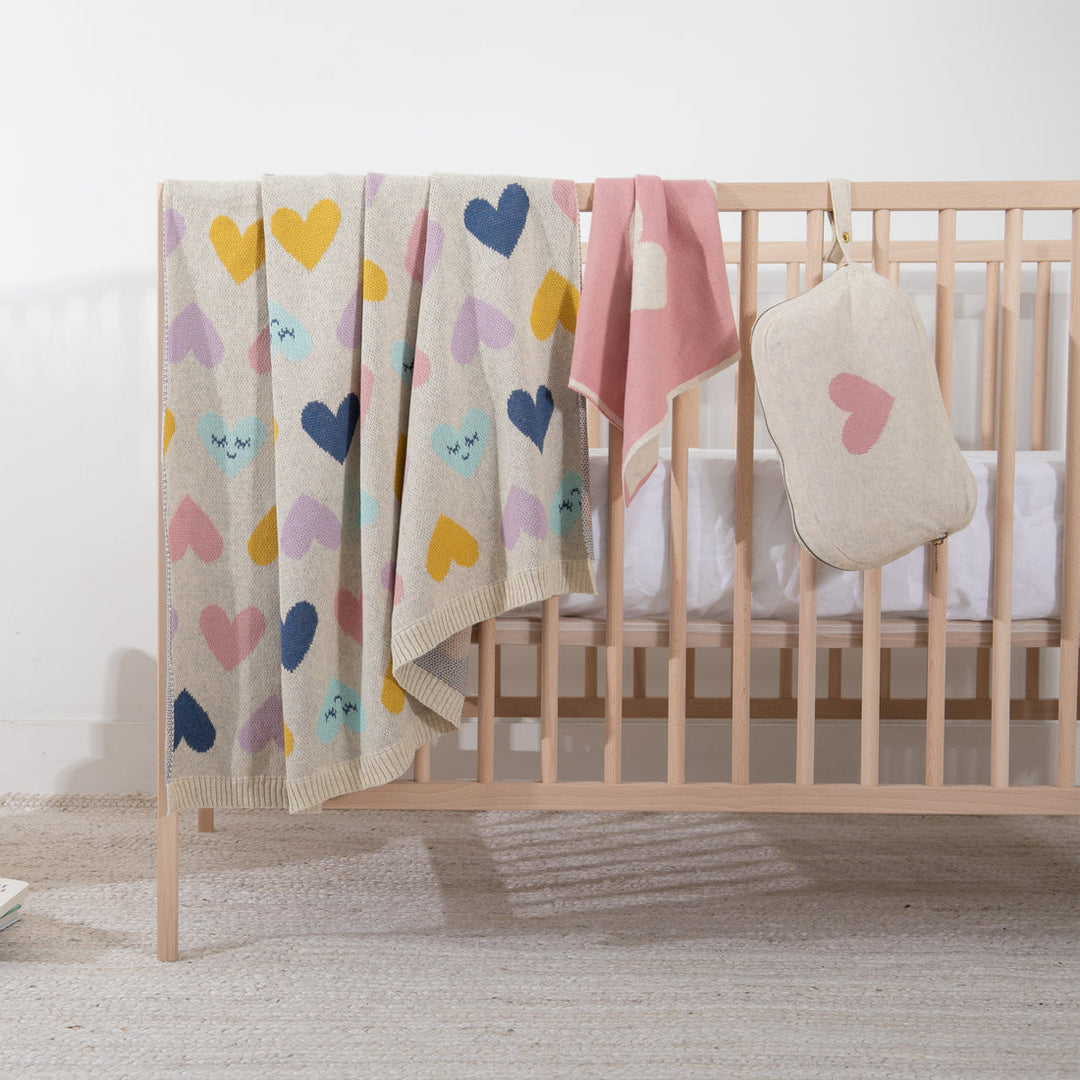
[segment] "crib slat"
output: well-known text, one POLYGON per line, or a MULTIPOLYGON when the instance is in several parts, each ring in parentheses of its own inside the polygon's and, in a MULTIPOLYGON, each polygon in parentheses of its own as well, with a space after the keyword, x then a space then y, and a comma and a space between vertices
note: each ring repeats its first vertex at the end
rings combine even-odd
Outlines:
POLYGON ((634 647, 633 652, 633 696, 636 699, 647 697, 646 682, 647 651, 645 647, 634 647))
MULTIPOLYGON (((779 657, 778 697, 791 699, 795 695, 794 672, 794 650, 784 648, 779 657)), ((800 274, 801 264, 796 261, 786 263, 786 297, 791 298, 799 294, 800 290, 800 274)))
MULTIPOLYGON (((928 603, 927 700, 925 762, 925 783, 930 786, 938 786, 944 783, 944 753, 945 731, 947 576, 948 541, 929 545, 928 556, 930 566, 928 603)), ((935 358, 940 387, 947 415, 951 413, 956 221, 956 211, 948 209, 939 211, 935 338, 935 358)))
POLYGON ((734 600, 732 668, 732 783, 749 783, 750 723, 750 659, 753 487, 753 463, 755 384, 750 347, 750 337, 757 311, 758 243, 759 220, 757 211, 747 210, 741 216, 739 287, 739 309, 741 350, 738 366, 736 434, 734 600))
POLYGON ((541 783, 555 783, 557 778, 558 721, 558 645, 559 596, 555 595, 542 601, 541 632, 541 678, 539 687, 541 708, 541 783))
MULTIPOLYGON (((816 698, 817 576, 817 561, 800 545, 797 694, 796 713, 796 750, 795 783, 809 786, 814 780, 814 749, 816 698)), ((812 210, 807 213, 807 261, 805 269, 805 286, 808 291, 823 280, 823 263, 824 211, 812 210)))
POLYGON ((668 784, 681 784, 685 782, 686 656, 687 525, 688 506, 687 487, 690 410, 694 403, 690 395, 685 393, 674 398, 672 413, 672 448, 670 490, 670 594, 668 669, 667 777, 668 784))
MULTIPOLYGON (((881 567, 863 571, 862 673, 861 679, 860 783, 867 785, 877 784, 880 731, 881 617, 881 567)), ((886 276, 889 271, 889 243, 891 215, 889 209, 880 209, 873 212, 872 254, 875 272, 886 276)))
POLYGON ((480 783, 492 783, 494 779, 494 724, 496 689, 496 670, 495 619, 481 621, 478 630, 477 772, 476 780, 480 783))
MULTIPOLYGON (((983 338, 980 437, 980 449, 989 450, 995 447, 997 398, 997 377, 999 348, 1000 264, 995 261, 986 263, 986 278, 983 338)), ((976 656, 976 697, 983 699, 990 698, 990 650, 978 649, 976 656)))
POLYGON ((605 737, 604 782, 618 784, 621 779, 623 641, 624 499, 621 476, 621 464, 623 449, 623 433, 616 425, 609 425, 608 473, 608 532, 606 556, 607 589, 606 595, 605 662, 605 737))
POLYGON ((1057 759, 1057 786, 1074 787, 1076 763, 1076 726, 1078 702, 1078 650, 1080 646, 1080 208, 1072 212, 1072 254, 1070 272, 1070 296, 1067 407, 1065 503, 1063 533, 1064 551, 1062 587, 1057 759))
POLYGON ((1021 289, 1021 251, 1023 212, 1020 208, 1006 211, 1000 373, 998 396, 996 495, 993 564, 993 615, 991 673, 991 786, 1009 786, 1009 743, 1013 522, 1016 432, 1016 401, 1021 289))

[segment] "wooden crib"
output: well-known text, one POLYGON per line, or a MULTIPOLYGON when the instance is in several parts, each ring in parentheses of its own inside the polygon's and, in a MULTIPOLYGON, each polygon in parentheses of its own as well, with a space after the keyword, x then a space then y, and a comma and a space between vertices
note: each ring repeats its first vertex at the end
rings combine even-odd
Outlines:
MULTIPOLYGON (((981 373, 980 448, 997 454, 991 620, 959 621, 947 619, 948 543, 939 546, 930 562, 926 618, 882 616, 880 569, 864 572, 862 619, 818 618, 815 559, 801 550, 798 620, 752 619, 751 604, 755 388, 748 343, 758 311, 759 267, 784 267, 789 296, 822 280, 828 188, 822 183, 718 185, 718 210, 740 216, 739 242, 726 244, 727 261, 737 267, 737 303, 743 354, 738 364, 734 438, 736 483, 734 619, 729 623, 687 621, 687 461, 698 432, 698 390, 682 394, 673 401, 670 486, 670 611, 664 620, 623 619, 623 499, 618 474, 608 486, 606 619, 560 617, 558 597, 543 602, 541 618, 506 616, 476 626, 478 694, 467 701, 465 715, 476 717, 475 780, 433 781, 430 745, 417 752, 411 778, 329 800, 326 808, 523 809, 1039 814, 1080 812, 1075 763, 1080 629, 1080 182, 853 183, 853 211, 872 212, 872 241, 853 244, 853 258, 897 280, 901 264, 936 265, 935 355, 946 407, 951 400, 956 266, 976 263, 985 268, 986 298, 981 373), (1061 618, 1012 619, 1015 454, 1047 448, 1047 396, 1052 372, 1067 386, 1061 618), (1055 783, 1022 785, 1010 781, 1010 729, 1013 724, 1057 720, 1055 783), (925 774, 922 784, 879 783, 881 724, 900 719, 925 721, 925 774), (857 783, 815 783, 815 724, 823 718, 859 720, 860 752, 857 783), (531 782, 496 778, 495 718, 540 717, 540 776, 531 782), (604 717, 603 772, 591 781, 560 781, 557 768, 560 720, 604 717), (666 719, 666 780, 622 782, 624 717, 666 719), (795 771, 787 782, 751 782, 750 743, 752 721, 790 720, 795 728, 795 771), (946 723, 951 720, 988 722, 990 737, 989 769, 981 783, 945 783, 946 723), (730 722, 730 773, 702 782, 686 782, 687 718, 730 722), (502 693, 501 646, 531 646, 537 650, 536 692, 514 696, 502 693), (897 697, 892 693, 892 649, 926 649, 925 697, 897 697), (1052 265, 1069 265, 1068 349, 1049 349, 1052 265), (946 665, 952 649, 978 650, 974 696, 946 696, 946 665), (698 696, 696 664, 719 651, 730 653, 730 696, 698 696), (937 235, 927 240, 889 240, 891 211, 934 212, 937 235), (1002 240, 958 240, 958 213, 1004 212, 1002 240), (1036 264, 1032 351, 1021 366, 1022 269, 1022 264, 1036 264), (584 649, 584 684, 579 695, 559 695, 559 646, 584 649), (774 213, 805 218, 805 241, 759 241, 761 218, 774 213), (775 693, 751 695, 751 656, 757 650, 770 650, 778 657, 775 693), (1025 211, 1051 211, 1071 223, 1049 239, 1023 239, 1025 211), (667 695, 646 694, 645 650, 667 650, 667 695), (844 696, 841 679, 846 649, 860 652, 861 694, 844 696), (1040 696, 1045 650, 1059 650, 1058 694, 1040 696), (1013 650, 1026 650, 1024 690, 1014 697, 1011 671, 1013 650), (1018 401, 1031 398, 1030 438, 1018 446, 1018 401), (623 694, 625 649, 633 656, 632 694, 623 694), (827 650, 827 685, 818 688, 818 650, 827 650), (1031 376, 1021 396, 1017 373, 1031 376)), ((176 959, 178 922, 177 815, 167 813, 164 772, 166 727, 164 549, 159 516, 158 956, 176 959)), ((621 459, 621 432, 609 429, 609 462, 621 459)), ((580 184, 579 207, 591 210, 592 185, 580 184)), ((212 810, 199 810, 199 829, 212 830, 212 810)), ((590 414, 590 440, 596 444, 601 420, 590 414)))

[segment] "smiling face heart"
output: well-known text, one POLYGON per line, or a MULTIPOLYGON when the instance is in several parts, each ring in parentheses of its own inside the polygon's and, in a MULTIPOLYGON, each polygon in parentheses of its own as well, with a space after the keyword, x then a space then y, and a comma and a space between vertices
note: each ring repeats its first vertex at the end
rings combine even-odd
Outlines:
POLYGON ((312 344, 310 335, 304 326, 294 317, 273 301, 268 301, 270 345, 272 353, 278 353, 290 360, 299 361, 307 357, 311 350, 312 344))
POLYGON ((552 532, 559 536, 564 536, 582 517, 582 496, 583 484, 581 476, 575 470, 569 470, 564 477, 557 491, 551 507, 550 520, 552 532))
POLYGON ((490 419, 483 410, 474 407, 464 416, 460 433, 450 424, 439 425, 432 433, 432 447, 435 453, 465 479, 471 478, 478 466, 486 448, 490 432, 490 419))
POLYGON ((200 419, 198 427, 200 438, 213 460, 229 478, 234 477, 252 461, 266 440, 267 434, 265 424, 255 416, 250 416, 238 422, 231 431, 223 417, 216 413, 206 413, 200 419))
POLYGON ((329 744, 343 725, 360 734, 366 727, 366 713, 362 702, 356 692, 335 678, 330 683, 324 699, 316 727, 317 735, 322 743, 329 744))

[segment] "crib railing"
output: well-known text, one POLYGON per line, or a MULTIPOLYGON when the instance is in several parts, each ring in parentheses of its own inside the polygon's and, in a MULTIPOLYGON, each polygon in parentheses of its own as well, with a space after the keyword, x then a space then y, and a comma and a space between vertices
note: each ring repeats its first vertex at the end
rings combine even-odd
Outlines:
MULTIPOLYGON (((947 619, 948 543, 937 545, 931 556, 926 619, 882 617, 880 569, 864 572, 862 620, 817 618, 817 562, 802 550, 797 622, 751 618, 755 384, 747 343, 758 312, 758 267, 784 266, 789 296, 823 279, 827 184, 719 184, 718 211, 740 216, 739 241, 726 244, 727 260, 737 268, 738 316, 744 351, 738 364, 735 427, 736 487, 734 618, 731 623, 688 622, 686 599, 687 464, 689 448, 697 442, 698 391, 678 396, 672 406, 670 493, 670 613, 665 621, 623 620, 623 496, 618 474, 622 433, 609 429, 606 619, 560 618, 557 597, 544 602, 540 619, 508 616, 478 626, 478 695, 465 706, 477 723, 476 781, 432 781, 430 747, 417 752, 412 779, 330 800, 327 807, 527 808, 1039 813, 1080 813, 1075 779, 1080 604, 1080 183, 857 183, 852 186, 853 210, 872 213, 872 238, 853 245, 853 257, 897 281, 902 263, 936 265, 935 358, 946 407, 951 406, 955 278, 957 264, 981 264, 987 272, 979 443, 997 453, 992 618, 984 623, 947 619), (1030 450, 1046 447, 1051 266, 1066 263, 1070 269, 1066 390, 1065 493, 1060 619, 1012 620, 1012 547, 1020 337, 1022 264, 1036 263, 1030 450), (1010 783, 1010 722, 1057 720, 1056 783, 1035 785, 1010 783), (902 717, 925 719, 925 773, 922 785, 880 784, 881 722, 902 717), (860 720, 860 761, 858 783, 815 783, 815 735, 819 715, 860 720), (796 744, 794 776, 787 784, 750 782, 750 720, 763 717, 793 718, 796 744), (501 781, 495 777, 495 717, 540 717, 540 781, 501 781), (595 781, 560 781, 557 774, 559 718, 604 717, 603 775, 595 781), (990 771, 983 784, 945 784, 945 728, 948 719, 986 719, 990 727, 990 771), (624 716, 667 719, 667 779, 649 783, 622 782, 624 716), (731 718, 731 777, 686 783, 686 717, 731 718), (537 647, 537 694, 503 695, 500 652, 508 644, 537 647), (893 698, 891 649, 914 647, 926 648, 926 698, 893 698), (698 697, 695 692, 697 650, 731 650, 730 697, 698 697), (945 677, 949 648, 978 648, 975 698, 947 698, 945 677), (937 237, 930 241, 890 240, 891 213, 932 210, 937 215, 937 237), (971 211, 1004 212, 1002 240, 958 240, 957 215, 971 211), (1070 236, 1023 240, 1024 212, 1070 210, 1070 236), (585 648, 583 694, 559 697, 559 645, 585 648), (751 696, 752 652, 779 649, 777 696, 751 696), (774 212, 805 217, 805 241, 760 241, 760 217, 774 212), (667 696, 646 696, 645 649, 667 648, 667 696), (861 693, 857 699, 841 696, 845 649, 861 653, 861 693), (1058 695, 1040 698, 1041 652, 1059 649, 1058 695), (1012 648, 1027 648, 1024 696, 1012 697, 1010 666, 1012 648), (633 649, 633 693, 623 697, 623 648, 633 649), (829 650, 825 694, 818 696, 817 650, 829 650), (604 652, 604 693, 599 688, 599 653, 604 652)), ((592 185, 578 185, 580 210, 591 210, 592 185)), ((595 444, 602 421, 590 415, 590 436, 595 444)))

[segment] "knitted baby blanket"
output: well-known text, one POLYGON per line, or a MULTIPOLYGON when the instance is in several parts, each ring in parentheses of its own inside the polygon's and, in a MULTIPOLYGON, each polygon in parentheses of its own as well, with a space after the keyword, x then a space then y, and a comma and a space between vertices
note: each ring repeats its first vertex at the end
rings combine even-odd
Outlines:
POLYGON ((196 806, 318 808, 326 798, 393 780, 407 769, 417 748, 461 723, 472 624, 521 605, 566 592, 594 592, 583 401, 567 387, 579 297, 580 255, 574 187, 567 181, 475 176, 369 176, 267 177, 260 183, 166 183, 163 195, 166 323, 163 466, 168 601, 168 789, 170 810, 196 806))
POLYGON ((737 360, 740 347, 730 297, 714 187, 707 181, 664 181, 654 176, 638 176, 632 179, 598 179, 595 186, 580 326, 575 345, 569 385, 592 401, 624 434, 622 468, 624 495, 627 505, 658 463, 659 434, 672 398, 737 360))

